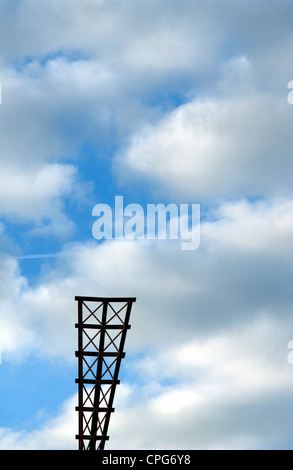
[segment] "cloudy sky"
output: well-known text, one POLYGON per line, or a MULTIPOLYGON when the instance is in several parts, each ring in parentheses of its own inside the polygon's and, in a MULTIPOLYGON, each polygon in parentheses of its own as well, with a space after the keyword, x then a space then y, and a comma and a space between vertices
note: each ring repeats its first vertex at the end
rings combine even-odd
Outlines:
POLYGON ((0 113, 0 341, 2 361, 0 368, 0 449, 77 449, 76 376, 76 295, 138 297, 134 305, 115 406, 116 410, 110 421, 110 439, 107 449, 293 449, 293 361, 288 344, 293 338, 293 184, 293 106, 288 102, 289 82, 293 80, 293 0, 17 0, 0 0, 0 81, 3 89, 0 113), (115 195, 122 195, 126 204, 173 203, 201 204, 201 238, 198 250, 183 251, 179 240, 94 240, 92 208, 100 202, 113 206, 115 195))

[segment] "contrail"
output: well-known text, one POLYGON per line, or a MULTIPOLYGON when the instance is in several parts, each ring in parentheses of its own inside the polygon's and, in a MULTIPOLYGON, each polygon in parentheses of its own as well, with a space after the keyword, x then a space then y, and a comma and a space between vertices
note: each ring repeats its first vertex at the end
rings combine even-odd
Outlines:
POLYGON ((51 258, 56 257, 62 255, 59 253, 54 253, 50 254, 44 254, 26 255, 18 256, 17 258, 22 260, 31 259, 38 259, 51 258))

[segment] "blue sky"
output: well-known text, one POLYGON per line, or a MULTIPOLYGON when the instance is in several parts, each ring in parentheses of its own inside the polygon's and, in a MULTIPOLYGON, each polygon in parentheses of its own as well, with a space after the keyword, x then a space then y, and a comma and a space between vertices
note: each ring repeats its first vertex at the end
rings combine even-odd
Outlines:
POLYGON ((76 295, 137 297, 115 404, 116 411, 111 420, 108 448, 137 449, 292 449, 292 417, 293 369, 288 360, 288 343, 293 339, 292 292, 293 193, 292 184, 293 107, 288 102, 288 84, 293 78, 292 0, 207 0, 203 1, 131 0, 1 0, 0 5, 0 81, 3 89, 0 110, 0 335, 2 362, 0 369, 0 449, 76 449, 76 341, 76 295), (125 204, 176 203, 201 204, 201 244, 196 251, 181 251, 180 241, 114 240, 99 242, 92 237, 93 207, 100 202, 113 205, 116 195, 123 195, 125 204), (176 428, 176 438, 169 431, 176 428))

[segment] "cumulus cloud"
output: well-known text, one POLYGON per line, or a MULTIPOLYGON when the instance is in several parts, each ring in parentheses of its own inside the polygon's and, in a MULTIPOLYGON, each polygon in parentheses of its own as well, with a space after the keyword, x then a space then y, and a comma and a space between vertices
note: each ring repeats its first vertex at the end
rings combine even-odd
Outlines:
MULTIPOLYGON (((259 318, 239 327, 217 333, 199 341, 190 342, 175 348, 170 346, 138 359, 130 357, 132 372, 141 385, 126 381, 117 387, 115 402, 116 410, 110 421, 110 439, 106 449, 183 449, 234 449, 281 448, 289 433, 292 416, 291 395, 293 377, 291 368, 286 361, 286 324, 272 319, 259 318)), ((0 447, 4 449, 74 449, 78 446, 74 438, 76 431, 76 414, 74 410, 78 396, 73 396, 64 403, 56 416, 48 420, 35 431, 0 429, 0 447)))
MULTIPOLYGON (((257 20, 264 4, 261 0, 253 10, 241 1, 237 8, 228 0, 220 10, 215 2, 203 3, 187 2, 180 10, 175 2, 166 10, 163 2, 140 3, 139 7, 130 0, 122 6, 116 2, 95 2, 89 0, 83 3, 53 2, 3 3, 3 34, 5 38, 1 74, 3 94, 0 116, 1 159, 4 165, 36 165, 58 160, 76 158, 86 141, 94 145, 97 154, 115 148, 115 143, 130 142, 122 154, 122 167, 135 178, 142 176, 153 182, 164 192, 201 198, 229 197, 247 192, 257 196, 270 194, 271 189, 286 193, 291 191, 289 176, 291 168, 290 148, 292 143, 292 115, 285 96, 287 83, 291 79, 287 61, 290 11, 284 1, 282 8, 265 8, 264 35, 269 41, 251 42, 243 30, 242 18, 251 24, 251 37, 258 35, 257 20), (243 55, 237 57, 233 51, 224 51, 224 45, 232 35, 238 35, 243 42, 243 55), (164 101, 171 106, 173 94, 187 103, 168 113, 164 113, 164 101), (12 14, 18 28, 18 33, 12 42, 5 27, 12 14), (272 67, 270 47, 278 48, 279 67, 272 67), (273 20, 277 24, 273 34, 270 25, 273 20), (153 106, 155 95, 159 104, 153 106), (219 74, 223 74, 223 80, 218 81, 219 74), (162 96, 162 86, 167 96, 162 96)), ((113 170, 121 171, 121 166, 115 161, 113 170)))
MULTIPOLYGON (((33 324, 38 325, 37 344, 43 341, 42 350, 70 357, 74 344, 73 313, 75 308, 74 295, 121 296, 137 296, 138 299, 133 316, 135 335, 130 334, 129 345, 134 350, 146 349, 175 342, 181 344, 194 338, 211 334, 220 329, 247 322, 259 316, 284 318, 290 323, 292 295, 288 281, 292 275, 290 249, 292 237, 292 203, 288 201, 278 201, 264 204, 241 202, 223 206, 201 225, 202 239, 199 249, 188 253, 181 251, 179 243, 169 243, 163 240, 156 242, 146 240, 136 241, 113 241, 100 244, 93 243, 68 246, 56 264, 35 287, 27 286, 18 293, 15 301, 21 308, 23 321, 34 331, 33 324), (63 341, 63 337, 68 338, 68 343, 63 341)), ((11 260, 8 265, 11 279, 18 285, 19 275, 11 267, 11 260)))
POLYGON ((72 60, 57 55, 42 62, 38 60, 27 60, 21 67, 11 66, 3 67, 1 75, 3 102, 0 109, 1 160, 4 165, 13 164, 35 166, 41 163, 62 160, 76 160, 83 145, 90 140, 102 139, 102 131, 108 128, 111 117, 111 105, 108 100, 113 90, 113 78, 110 71, 99 62, 78 59, 72 60))
POLYGON ((76 177, 76 168, 70 165, 65 165, 54 164, 50 165, 46 165, 37 170, 8 169, 4 167, 1 172, 0 181, 0 214, 3 216, 15 221, 30 222, 38 222, 47 219, 53 220, 63 218, 66 222, 66 216, 62 214, 62 198, 71 194, 76 177))
MULTIPOLYGON (((221 91, 213 96, 200 96, 170 112, 154 125, 147 125, 131 137, 129 145, 117 158, 119 169, 135 178, 146 179, 155 183, 155 190, 177 198, 188 197, 198 201, 213 202, 227 198, 236 198, 240 196, 261 197, 269 197, 273 195, 291 195, 291 186, 290 175, 292 171, 292 114, 286 98, 260 91, 242 89, 226 93, 221 91)), ((243 67, 243 61, 237 61, 237 68, 243 67)), ((245 86, 249 88, 249 83, 245 82, 245 86)))
POLYGON ((176 349, 170 348, 162 353, 137 363, 137 372, 151 387, 145 386, 138 399, 135 389, 129 395, 128 402, 121 406, 112 421, 110 448, 195 449, 255 449, 270 445, 274 448, 278 447, 281 441, 286 442, 292 410, 289 404, 290 391, 292 387, 292 373, 286 361, 286 352, 283 346, 286 339, 285 326, 278 322, 259 319, 226 332, 220 332, 202 341, 191 343, 176 349), (281 396, 284 401, 282 406, 277 405, 281 396), (138 431, 142 422, 144 423, 143 432, 138 431))
POLYGON ((288 47, 292 41, 292 13, 289 0, 283 0, 277 4, 273 1, 256 0, 253 7, 242 0, 236 4, 230 0, 223 2, 219 5, 217 1, 202 2, 185 1, 183 6, 174 1, 166 7, 165 0, 155 1, 142 1, 138 4, 133 0, 127 0, 122 4, 115 0, 109 2, 102 0, 52 1, 44 0, 40 3, 35 0, 11 3, 7 0, 1 4, 1 51, 2 61, 16 61, 28 57, 42 58, 57 52, 74 53, 84 57, 94 57, 127 75, 132 87, 144 87, 146 83, 153 84, 162 78, 167 82, 180 78, 190 83, 204 75, 206 80, 216 72, 224 57, 233 54, 235 47, 251 55, 253 61, 261 64, 265 81, 273 85, 281 69, 290 72, 288 57, 288 47), (227 44, 231 39, 235 46, 227 49, 227 44), (262 28, 262 35, 258 34, 260 23, 262 28), (13 22, 15 29, 7 27, 13 22))
MULTIPOLYGON (((2 260, 1 329, 4 361, 19 355, 36 353, 66 361, 75 361, 76 333, 74 326, 76 307, 74 295, 122 296, 137 296, 131 319, 132 328, 128 334, 125 363, 126 381, 118 399, 117 411, 111 422, 111 448, 182 448, 232 448, 262 448, 268 446, 279 448, 285 445, 292 413, 291 399, 292 371, 288 359, 288 344, 292 337, 292 290, 288 280, 292 278, 291 248, 293 231, 292 200, 276 200, 252 203, 243 200, 236 203, 224 204, 209 213, 202 225, 202 241, 199 249, 188 255, 180 249, 180 244, 163 241, 111 241, 99 244, 91 243, 68 246, 54 268, 48 271, 35 287, 30 286, 27 280, 21 276, 16 261, 7 257, 2 260)), ((7 448, 74 448, 74 426, 72 416, 73 398, 64 412, 34 432, 2 430, 1 445, 7 448), (56 431, 62 438, 57 442, 56 431)))
POLYGON ((74 437, 75 437, 76 412, 74 411, 76 402, 76 397, 72 397, 65 401, 55 417, 49 419, 41 428, 28 432, 24 429, 17 431, 7 428, 0 428, 0 449, 5 450, 75 450, 76 448, 74 437))
POLYGON ((183 9, 174 3, 166 10, 164 1, 154 2, 142 2, 139 6, 133 0, 129 0, 122 5, 116 1, 110 2, 90 0, 73 2, 54 2, 43 1, 41 5, 35 1, 27 1, 13 6, 4 3, 3 12, 4 18, 14 13, 18 33, 17 40, 9 41, 10 33, 5 27, 4 21, 2 33, 5 47, 5 56, 11 58, 28 55, 38 55, 61 49, 70 51, 77 50, 100 57, 104 60, 115 62, 129 67, 133 70, 141 68, 169 72, 190 69, 190 56, 193 55, 193 64, 204 61, 207 55, 199 45, 199 39, 203 33, 206 38, 206 50, 215 49, 217 42, 212 40, 208 33, 216 34, 216 24, 221 24, 212 17, 205 25, 203 21, 210 12, 210 8, 203 5, 196 5, 188 1, 183 9), (39 42, 33 41, 38 34, 39 42))

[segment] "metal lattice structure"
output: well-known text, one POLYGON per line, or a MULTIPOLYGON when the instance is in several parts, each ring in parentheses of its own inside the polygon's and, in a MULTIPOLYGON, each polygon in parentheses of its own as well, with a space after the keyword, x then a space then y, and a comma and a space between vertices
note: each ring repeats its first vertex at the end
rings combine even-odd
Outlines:
POLYGON ((79 433, 75 436, 79 443, 79 450, 104 450, 105 442, 109 439, 108 430, 111 413, 114 412, 113 404, 116 387, 120 382, 118 379, 121 361, 125 356, 124 348, 127 331, 130 327, 129 322, 132 305, 136 298, 111 298, 89 297, 74 297, 78 304, 78 322, 75 326, 78 330, 78 350, 76 354, 78 361, 78 378, 76 382, 78 386, 78 405, 77 405, 79 433))

